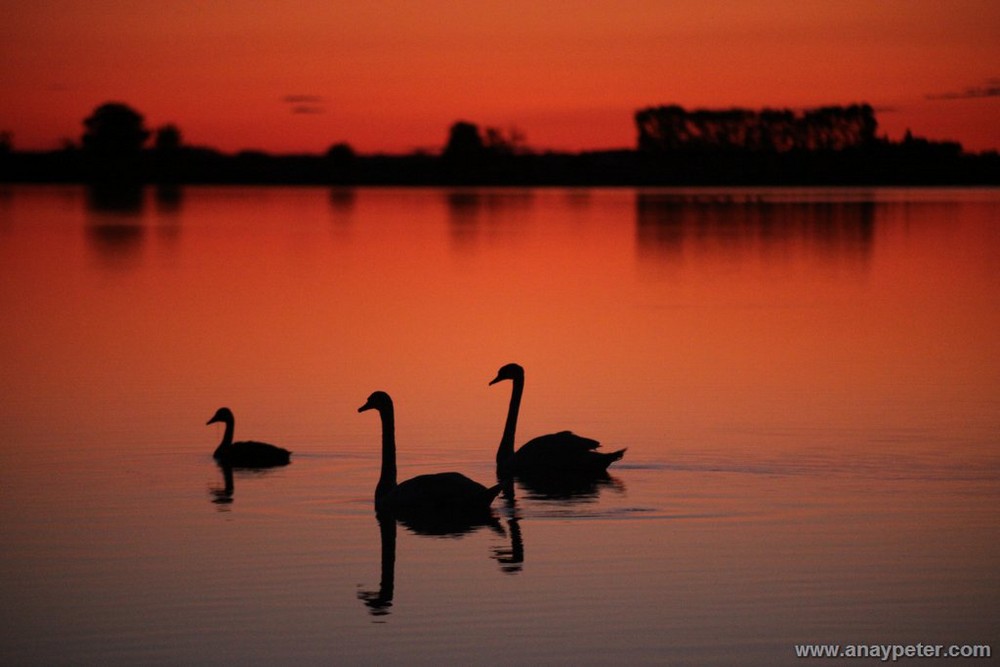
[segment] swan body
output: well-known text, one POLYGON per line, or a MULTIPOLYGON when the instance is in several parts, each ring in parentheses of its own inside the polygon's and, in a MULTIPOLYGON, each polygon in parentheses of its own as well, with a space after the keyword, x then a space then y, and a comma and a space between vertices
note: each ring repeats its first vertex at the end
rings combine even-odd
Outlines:
POLYGON ((234 424, 234 415, 228 407, 221 407, 206 424, 221 422, 225 424, 225 432, 221 442, 214 452, 213 456, 221 465, 242 468, 258 468, 280 466, 289 464, 291 452, 286 449, 267 443, 252 441, 233 442, 234 424))
POLYGON ((448 472, 420 475, 397 484, 394 409, 391 398, 385 392, 377 391, 370 395, 366 403, 359 408, 358 412, 374 409, 380 413, 382 428, 382 465, 380 477, 375 492, 375 505, 377 513, 388 513, 398 515, 469 517, 489 514, 491 504, 500 491, 500 484, 488 488, 457 472, 448 472))
POLYGON ((577 435, 568 430, 537 437, 527 442, 515 451, 514 444, 516 426, 524 385, 524 370, 520 365, 511 363, 501 367, 497 376, 488 384, 492 385, 504 380, 510 380, 514 383, 503 435, 496 454, 497 476, 506 477, 513 475, 560 475, 604 474, 611 463, 622 458, 626 450, 622 449, 612 452, 599 452, 600 443, 595 440, 577 435))

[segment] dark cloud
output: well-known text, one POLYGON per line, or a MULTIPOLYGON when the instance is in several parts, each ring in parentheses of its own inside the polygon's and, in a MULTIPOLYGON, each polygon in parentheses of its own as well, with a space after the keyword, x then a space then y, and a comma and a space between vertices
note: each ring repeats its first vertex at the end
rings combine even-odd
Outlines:
POLYGON ((289 94, 282 97, 282 102, 287 105, 291 113, 296 114, 322 114, 326 112, 324 99, 322 96, 307 94, 289 94))
POLYGON ((1000 78, 990 78, 985 84, 977 86, 970 86, 960 91, 926 95, 926 99, 941 100, 972 99, 979 98, 1000 97, 1000 78))
POLYGON ((307 114, 326 113, 326 102, 321 95, 310 95, 296 94, 294 95, 286 95, 280 99, 288 108, 289 111, 296 114, 307 114))

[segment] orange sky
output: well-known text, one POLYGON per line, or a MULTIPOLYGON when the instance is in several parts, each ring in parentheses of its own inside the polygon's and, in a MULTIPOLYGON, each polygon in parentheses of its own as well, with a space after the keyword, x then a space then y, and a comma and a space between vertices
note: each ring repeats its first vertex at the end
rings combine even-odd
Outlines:
POLYGON ((867 102, 877 107, 881 130, 898 139, 907 127, 920 136, 961 141, 968 150, 1000 149, 1000 3, 993 0, 750 0, 743 2, 660 0, 383 0, 264 0, 248 3, 219 0, 64 0, 57 2, 0 1, 0 131, 12 131, 15 149, 48 149, 81 135, 83 118, 104 101, 124 101, 145 115, 149 127, 175 122, 187 143, 221 148, 319 152, 341 140, 364 152, 440 149, 453 120, 521 129, 531 147, 574 150, 634 146, 633 110, 647 105, 675 103, 688 107, 797 107, 867 102))

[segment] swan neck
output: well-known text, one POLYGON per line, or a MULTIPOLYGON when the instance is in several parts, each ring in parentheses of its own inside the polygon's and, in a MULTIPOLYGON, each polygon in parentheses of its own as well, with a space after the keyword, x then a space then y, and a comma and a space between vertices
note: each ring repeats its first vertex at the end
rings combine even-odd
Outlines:
POLYGON ((506 421, 501 441, 497 453, 497 462, 498 464, 508 459, 514 455, 514 447, 516 426, 518 417, 521 399, 524 387, 524 382, 523 378, 515 378, 513 381, 513 387, 506 421))
POLYGON ((396 454, 394 430, 394 412, 392 406, 379 410, 382 424, 382 457, 381 472, 378 484, 376 488, 376 498, 392 491, 397 486, 396 454))
POLYGON ((225 421, 225 428, 223 438, 219 446, 221 448, 227 448, 232 447, 234 435, 234 417, 230 416, 225 421))

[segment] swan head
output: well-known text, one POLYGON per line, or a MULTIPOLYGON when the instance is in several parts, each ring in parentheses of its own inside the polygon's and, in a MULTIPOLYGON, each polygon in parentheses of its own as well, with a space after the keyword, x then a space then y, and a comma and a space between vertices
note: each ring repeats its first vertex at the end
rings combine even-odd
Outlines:
POLYGON ((519 380, 523 381, 524 377, 524 371, 522 367, 515 363, 510 363, 501 367, 493 380, 489 382, 489 386, 504 380, 519 380))
POLYGON ((376 391, 369 396, 365 404, 358 408, 358 413, 368 410, 374 409, 380 412, 392 409, 392 401, 389 395, 383 391, 376 391))
POLYGON ((210 420, 205 424, 208 425, 219 422, 227 423, 233 421, 234 419, 232 411, 227 407, 220 407, 210 420))

